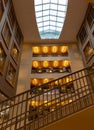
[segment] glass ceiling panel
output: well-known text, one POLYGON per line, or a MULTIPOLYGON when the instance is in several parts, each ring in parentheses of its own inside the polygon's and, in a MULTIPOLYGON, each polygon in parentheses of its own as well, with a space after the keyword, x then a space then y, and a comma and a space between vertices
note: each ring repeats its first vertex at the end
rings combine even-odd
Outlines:
POLYGON ((60 36, 63 26, 66 14, 68 2, 68 0, 34 0, 35 6, 35 11, 37 24, 41 39, 58 39, 60 36))
POLYGON ((45 4, 44 6, 43 4, 43 10, 49 9, 49 4, 45 4))
POLYGON ((43 21, 49 21, 49 16, 45 16, 44 18, 43 16, 43 21))

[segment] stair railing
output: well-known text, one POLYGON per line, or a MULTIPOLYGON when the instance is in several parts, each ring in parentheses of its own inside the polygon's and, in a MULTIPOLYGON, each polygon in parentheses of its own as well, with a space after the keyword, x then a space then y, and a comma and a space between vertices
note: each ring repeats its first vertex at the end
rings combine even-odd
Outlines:
POLYGON ((94 106, 94 66, 90 67, 88 67, 70 74, 60 78, 44 84, 38 87, 32 88, 32 89, 17 95, 0 103, 0 130, 36 130, 41 128, 60 119, 62 119, 75 113, 92 106, 93 104, 94 106))

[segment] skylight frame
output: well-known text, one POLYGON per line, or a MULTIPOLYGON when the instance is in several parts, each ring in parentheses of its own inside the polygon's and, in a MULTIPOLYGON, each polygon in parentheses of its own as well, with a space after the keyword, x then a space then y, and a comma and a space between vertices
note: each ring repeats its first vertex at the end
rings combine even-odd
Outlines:
POLYGON ((59 0, 34 0, 35 8, 36 19, 39 32, 41 39, 58 39, 60 36, 64 23, 66 15, 67 8, 68 4, 68 0, 61 0, 63 1, 59 0), (62 10, 61 8, 62 6, 62 10))

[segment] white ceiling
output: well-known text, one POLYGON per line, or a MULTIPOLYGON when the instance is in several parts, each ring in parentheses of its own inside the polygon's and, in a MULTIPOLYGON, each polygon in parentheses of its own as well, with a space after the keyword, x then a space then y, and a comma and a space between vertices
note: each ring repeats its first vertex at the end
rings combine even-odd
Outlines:
POLYGON ((83 20, 87 7, 88 3, 83 0, 69 0, 68 8, 66 17, 64 27, 63 29, 60 37, 59 40, 41 40, 38 32, 37 27, 35 16, 34 7, 34 0, 13 0, 14 7, 15 11, 18 21, 19 25, 20 25, 22 32, 24 36, 24 40, 25 42, 40 43, 58 43, 56 42, 61 43, 72 42, 76 42, 76 36, 79 29, 83 20))

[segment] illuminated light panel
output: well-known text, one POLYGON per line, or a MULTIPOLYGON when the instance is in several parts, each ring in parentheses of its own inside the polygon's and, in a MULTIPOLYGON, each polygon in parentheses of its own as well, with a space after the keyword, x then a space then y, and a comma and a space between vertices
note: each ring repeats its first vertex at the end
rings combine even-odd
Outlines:
POLYGON ((38 68, 39 66, 39 62, 38 61, 34 61, 33 60, 32 65, 34 68, 38 68))
POLYGON ((64 53, 68 52, 68 47, 66 46, 60 46, 59 49, 60 53, 64 53))
POLYGON ((58 46, 52 46, 51 48, 51 52, 54 53, 58 53, 58 46))
POLYGON ((32 79, 31 82, 33 85, 38 85, 38 79, 34 78, 36 79, 32 79))
POLYGON ((53 67, 55 68, 59 67, 59 61, 53 61, 53 67))
POLYGON ((32 47, 32 50, 34 54, 40 54, 40 47, 34 46, 36 47, 32 47))
POLYGON ((49 61, 43 61, 42 64, 44 68, 48 68, 49 66, 49 61))
POLYGON ((44 46, 43 48, 42 46, 42 51, 45 55, 46 54, 49 52, 49 47, 48 46, 44 46))
POLYGON ((44 78, 46 79, 43 79, 43 83, 48 83, 50 80, 48 78, 44 78))
POLYGON ((66 15, 67 8, 68 2, 68 0, 34 0, 35 8, 36 19, 39 32, 41 39, 58 39, 60 36, 64 23, 66 15))
POLYGON ((69 67, 70 65, 70 61, 69 60, 65 60, 64 62, 63 60, 63 66, 65 67, 69 67))

